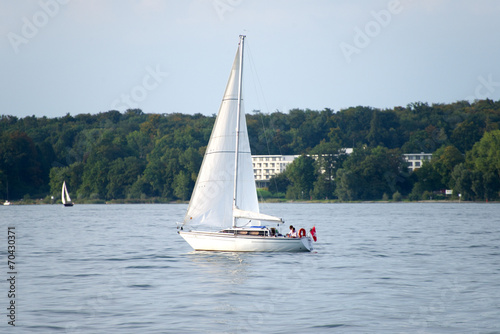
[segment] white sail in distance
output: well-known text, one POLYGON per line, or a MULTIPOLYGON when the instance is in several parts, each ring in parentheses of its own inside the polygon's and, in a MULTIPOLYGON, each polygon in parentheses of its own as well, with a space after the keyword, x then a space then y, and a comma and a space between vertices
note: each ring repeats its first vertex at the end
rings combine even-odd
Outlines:
POLYGON ((62 199, 62 203, 64 204, 71 203, 71 199, 67 190, 66 184, 64 180, 62 188, 62 193, 61 195, 62 199))

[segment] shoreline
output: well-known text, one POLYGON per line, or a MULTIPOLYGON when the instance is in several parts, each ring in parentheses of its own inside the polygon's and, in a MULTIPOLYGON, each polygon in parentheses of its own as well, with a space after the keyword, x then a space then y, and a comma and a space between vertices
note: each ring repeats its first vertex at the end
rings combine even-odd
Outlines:
MULTIPOLYGON (((376 201, 349 201, 327 200, 295 200, 273 199, 265 200, 259 201, 259 204, 282 204, 280 203, 288 204, 292 203, 293 204, 382 204, 405 203, 451 203, 455 204, 462 203, 471 203, 498 204, 500 201, 473 201, 451 200, 430 200, 408 201, 382 201, 384 200, 376 201)), ((153 199, 149 200, 112 200, 108 201, 100 200, 91 200, 80 202, 74 202, 75 205, 92 205, 96 204, 103 205, 128 204, 189 204, 189 201, 170 201, 158 199, 153 199)), ((43 200, 30 200, 28 201, 20 200, 18 201, 11 201, 9 206, 36 205, 49 205, 62 206, 62 202, 48 203, 43 200)))

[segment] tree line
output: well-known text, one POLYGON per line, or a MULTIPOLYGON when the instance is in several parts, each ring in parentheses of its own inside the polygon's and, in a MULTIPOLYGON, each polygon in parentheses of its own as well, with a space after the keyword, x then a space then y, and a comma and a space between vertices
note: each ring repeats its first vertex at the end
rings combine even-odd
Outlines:
MULTIPOLYGON (((500 102, 487 99, 473 102, 462 101, 446 104, 413 103, 406 106, 386 109, 358 106, 337 111, 327 108, 323 110, 293 109, 286 113, 278 111, 267 113, 254 111, 246 115, 251 148, 254 155, 279 154, 301 155, 281 174, 273 178, 268 189, 259 193, 265 196, 284 196, 290 199, 338 199, 342 201, 393 199, 417 200, 443 197, 442 189, 453 189, 455 196, 460 192, 462 200, 497 200, 500 188, 500 102), (413 173, 409 173, 402 153, 433 153, 432 160, 413 173), (351 155, 343 154, 343 148, 354 147, 351 155)), ((96 114, 83 114, 53 118, 31 116, 22 118, 6 115, 0 116, 0 195, 11 200, 58 197, 64 179, 76 202, 102 201, 189 200, 215 119, 215 115, 147 114, 139 109, 130 109, 123 113, 113 110, 96 114)))

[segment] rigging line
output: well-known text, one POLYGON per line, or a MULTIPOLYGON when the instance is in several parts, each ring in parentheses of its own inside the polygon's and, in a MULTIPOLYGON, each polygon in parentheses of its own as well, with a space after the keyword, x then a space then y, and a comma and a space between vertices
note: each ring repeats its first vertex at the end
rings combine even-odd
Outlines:
MULTIPOLYGON (((253 56, 251 52, 251 47, 247 44, 247 49, 248 57, 250 65, 250 71, 256 80, 252 80, 252 82, 257 100, 258 105, 260 108, 261 104, 259 92, 256 86, 256 81, 258 82, 262 91, 262 87, 261 87, 259 78, 258 77, 255 64, 253 60, 253 56)), ((260 119, 261 121, 265 139, 266 143, 267 152, 270 156, 269 140, 268 140, 262 112, 259 112, 260 119)), ((261 202, 264 200, 263 195, 257 191, 258 197, 261 202)), ((267 104, 265 100, 264 94, 262 93, 262 96, 266 110, 268 110, 267 104)))
MULTIPOLYGON (((258 90, 256 86, 255 81, 258 83, 264 104, 267 112, 269 109, 263 90, 256 68, 251 50, 250 43, 247 42, 247 49, 248 57, 250 64, 250 68, 252 73, 256 79, 253 83, 256 94, 258 100, 259 98, 258 90)), ((261 122, 264 130, 264 134, 268 155, 271 155, 270 150, 269 141, 267 136, 263 113, 261 111, 260 116, 261 122)), ((282 155, 281 143, 279 141, 276 145, 279 150, 280 155, 282 155)), ((278 191, 277 182, 274 182, 274 186, 277 193, 278 191)), ((272 131, 276 133, 276 130, 273 126, 272 131)), ((258 102, 260 106, 260 101, 258 101, 258 102)))
MULTIPOLYGON (((261 105, 259 93, 259 91, 256 86, 256 82, 258 83, 260 88, 260 92, 262 92, 262 97, 266 111, 270 110, 269 109, 267 103, 267 102, 263 93, 262 87, 260 83, 260 80, 257 73, 256 68, 251 51, 251 47, 247 43, 248 56, 250 64, 250 68, 253 75, 256 79, 253 82, 254 89, 256 93, 257 101, 259 106, 261 105)), ((260 117, 262 125, 264 132, 264 137, 266 142, 266 146, 268 155, 270 155, 270 151, 269 142, 267 135, 263 117, 262 112, 260 112, 260 117)))
MULTIPOLYGON (((255 80, 254 83, 254 88, 256 92, 257 98, 259 98, 259 96, 258 92, 260 91, 264 102, 265 109, 266 110, 270 116, 269 108, 260 79, 260 78, 256 70, 256 67, 251 52, 251 48, 247 43, 248 54, 249 52, 249 57, 248 57, 251 64, 250 68, 251 66, 252 73, 255 77, 257 82, 260 89, 260 90, 256 88, 255 80)), ((265 135, 266 143, 269 155, 271 154, 270 152, 269 145, 269 141, 266 134, 265 135)), ((279 150, 280 155, 282 155, 281 143, 277 143, 277 145, 276 145, 279 150)), ((261 112, 261 121, 264 129, 265 131, 264 117, 261 112)), ((271 130, 276 130, 273 126, 271 130)))

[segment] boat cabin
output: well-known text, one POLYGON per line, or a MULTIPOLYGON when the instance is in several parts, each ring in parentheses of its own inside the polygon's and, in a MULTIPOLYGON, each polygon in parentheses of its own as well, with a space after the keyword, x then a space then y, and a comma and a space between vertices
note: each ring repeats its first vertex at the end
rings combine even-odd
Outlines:
POLYGON ((230 233, 236 235, 262 236, 263 237, 276 237, 283 236, 276 228, 272 227, 271 228, 264 226, 250 226, 252 227, 240 228, 235 228, 225 229, 219 232, 224 233, 230 233))

